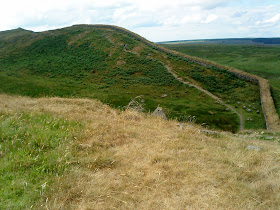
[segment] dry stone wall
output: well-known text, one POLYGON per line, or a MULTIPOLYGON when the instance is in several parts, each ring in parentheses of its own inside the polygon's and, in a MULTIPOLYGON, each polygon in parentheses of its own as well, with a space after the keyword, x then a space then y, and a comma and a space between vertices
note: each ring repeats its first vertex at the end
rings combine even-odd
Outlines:
POLYGON ((211 66, 229 71, 233 73, 237 77, 241 79, 253 82, 258 84, 259 86, 261 98, 261 102, 266 123, 267 129, 272 130, 280 130, 280 121, 271 95, 270 88, 269 84, 267 80, 263 78, 237 69, 222 65, 209 61, 196 57, 190 56, 174 51, 170 50, 151 42, 135 33, 123 28, 117 26, 107 25, 74 25, 77 26, 83 26, 99 28, 104 28, 111 29, 123 32, 143 42, 147 45, 152 47, 152 48, 160 51, 165 53, 170 56, 178 56, 184 58, 201 65, 206 66, 211 66))

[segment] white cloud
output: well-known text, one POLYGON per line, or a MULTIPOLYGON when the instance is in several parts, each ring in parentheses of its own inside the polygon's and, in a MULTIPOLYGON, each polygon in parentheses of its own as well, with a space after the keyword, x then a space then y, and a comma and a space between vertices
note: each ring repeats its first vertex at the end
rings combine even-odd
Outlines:
POLYGON ((270 18, 262 21, 258 21, 257 24, 268 23, 274 24, 280 21, 280 13, 278 14, 277 14, 270 18))
POLYGON ((275 28, 280 28, 280 3, 272 0, 265 1, 261 0, 199 0, 162 0, 160 1, 154 0, 68 0, 9 0, 1 3, 0 12, 0 30, 4 30, 21 27, 38 31, 52 29, 82 23, 94 24, 98 23, 119 25, 139 33, 143 36, 153 41, 184 39, 234 37, 267 36, 279 36, 279 32, 275 28))
POLYGON ((202 21, 202 23, 210 23, 214 21, 218 18, 218 16, 214 14, 210 14, 209 17, 208 15, 205 21, 202 21))

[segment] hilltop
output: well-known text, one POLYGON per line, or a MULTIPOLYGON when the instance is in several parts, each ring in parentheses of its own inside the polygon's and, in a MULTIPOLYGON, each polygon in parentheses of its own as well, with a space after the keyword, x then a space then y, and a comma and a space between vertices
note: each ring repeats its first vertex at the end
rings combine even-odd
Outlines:
POLYGON ((34 32, 32 31, 27 30, 20 28, 16 28, 18 29, 14 29, 5 31, 0 31, 0 39, 1 41, 6 40, 10 40, 14 38, 20 38, 18 37, 34 34, 34 32))
POLYGON ((223 132, 209 133, 201 132, 205 129, 192 123, 183 123, 183 130, 177 125, 178 121, 164 120, 131 110, 122 111, 114 109, 95 100, 82 99, 16 97, 0 94, 0 174, 0 209, 29 209, 31 206, 36 209, 108 209, 112 208, 125 209, 280 209, 280 184, 279 133, 272 133, 262 132, 240 135, 223 132), (267 136, 275 137, 272 141, 262 141, 267 136))
POLYGON ((265 122, 262 111, 258 85, 252 82, 239 79, 232 73, 226 70, 201 64, 188 59, 163 52, 148 44, 136 35, 118 27, 111 27, 99 25, 77 25, 71 27, 38 33, 27 31, 21 29, 3 32, 5 38, 0 38, 0 92, 4 93, 36 97, 47 96, 94 98, 109 104, 113 107, 125 107, 134 97, 141 96, 147 112, 152 111, 159 105, 167 112, 169 118, 185 121, 195 118, 197 123, 216 128, 234 132, 238 131, 242 118, 245 123, 245 129, 265 129, 265 122), (226 106, 204 92, 194 87, 200 87, 222 99, 226 103, 236 111, 234 112, 226 106), (174 78, 173 71, 187 83, 174 78))

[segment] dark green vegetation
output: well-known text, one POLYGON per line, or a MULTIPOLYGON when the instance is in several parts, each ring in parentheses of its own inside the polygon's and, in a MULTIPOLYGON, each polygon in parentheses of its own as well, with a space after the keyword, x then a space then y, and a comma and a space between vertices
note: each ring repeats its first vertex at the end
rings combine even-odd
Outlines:
POLYGON ((57 176, 61 176, 68 167, 67 161, 68 157, 67 153, 69 152, 68 147, 82 127, 81 123, 70 121, 52 116, 48 114, 37 114, 24 112, 16 113, 2 113, 0 115, 0 190, 0 209, 29 209, 32 204, 42 197, 57 176))
POLYGON ((180 52, 199 57, 214 61, 219 63, 237 68, 260 76, 269 80, 274 101, 279 115, 280 115, 280 47, 256 46, 242 45, 205 45, 201 44, 197 45, 189 44, 176 44, 172 45, 163 45, 166 47, 180 52))
MULTIPOLYGON (((191 115, 196 117, 196 123, 205 123, 211 127, 218 128, 235 132, 239 126, 238 117, 234 114, 205 94, 176 80, 167 70, 166 64, 187 80, 192 79, 198 81, 203 87, 228 99, 233 106, 237 106, 237 102, 241 101, 243 105, 256 107, 249 113, 242 109, 243 114, 253 119, 245 123, 245 128, 264 128, 264 120, 262 114, 256 114, 257 108, 261 112, 259 94, 257 85, 242 81, 236 78, 228 72, 213 68, 207 68, 178 57, 168 57, 163 53, 153 49, 128 34, 110 29, 81 26, 76 26, 42 33, 32 33, 21 30, 12 31, 13 37, 6 39, 0 39, 0 92, 11 94, 25 95, 35 97, 45 96, 78 97, 96 98, 115 107, 125 107, 131 99, 139 95, 145 100, 146 110, 154 110, 158 105, 162 106, 171 118, 186 119, 191 115), (20 33, 20 36, 15 36, 14 33, 20 33), (160 96, 167 93, 167 97, 160 96)), ((8 31, 4 37, 8 37, 8 31)))

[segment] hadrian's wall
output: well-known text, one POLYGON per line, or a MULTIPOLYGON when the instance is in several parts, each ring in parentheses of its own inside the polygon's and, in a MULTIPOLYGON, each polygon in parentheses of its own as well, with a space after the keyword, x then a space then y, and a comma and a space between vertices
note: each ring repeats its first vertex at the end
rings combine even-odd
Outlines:
POLYGON ((270 88, 267 80, 263 78, 237 69, 222 65, 196 57, 190 56, 177 52, 167 49, 147 40, 139 35, 128 30, 117 26, 107 25, 75 25, 78 26, 83 26, 101 28, 106 28, 115 30, 120 31, 126 33, 152 47, 153 48, 165 53, 170 56, 178 56, 199 64, 205 66, 211 66, 229 71, 233 73, 238 78, 256 83, 259 85, 261 100, 262 107, 266 123, 267 129, 272 130, 280 130, 280 121, 271 95, 270 88))

